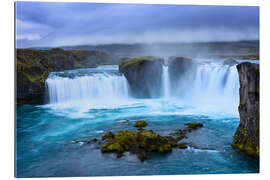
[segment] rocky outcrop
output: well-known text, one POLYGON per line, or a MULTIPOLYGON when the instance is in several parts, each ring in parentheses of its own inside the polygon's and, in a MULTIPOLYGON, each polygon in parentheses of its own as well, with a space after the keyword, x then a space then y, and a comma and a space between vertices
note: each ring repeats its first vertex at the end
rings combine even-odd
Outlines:
POLYGON ((232 143, 232 147, 236 148, 250 155, 255 157, 259 157, 259 65, 250 63, 242 63, 236 66, 239 74, 240 86, 240 91, 239 89, 240 97, 240 103, 238 108, 240 116, 240 123, 234 136, 233 142, 232 143))
POLYGON ((105 53, 97 51, 88 51, 74 50, 66 51, 62 49, 58 48, 54 48, 50 50, 19 49, 16 50, 16 70, 17 74, 16 79, 16 88, 17 104, 43 104, 45 97, 45 81, 48 76, 50 72, 66 70, 78 68, 86 68, 95 67, 100 64, 108 64, 112 58, 111 56, 105 53))
MULTIPOLYGON (((187 148, 186 143, 182 143, 178 144, 179 141, 186 137, 186 134, 198 129, 204 126, 200 123, 192 122, 186 124, 186 128, 178 130, 170 136, 162 136, 158 134, 151 130, 145 130, 141 128, 135 131, 122 130, 115 134, 109 130, 102 138, 103 143, 100 149, 102 153, 116 153, 118 158, 122 157, 124 152, 129 152, 137 155, 138 159, 142 161, 147 160, 147 154, 145 153, 151 152, 166 153, 170 153, 172 150, 172 148, 178 148, 183 149, 187 148)), ((143 123, 146 126, 147 125, 146 121, 137 121, 134 125, 134 127, 138 127, 135 125, 143 123)))
POLYGON ((129 154, 125 152, 128 152, 137 156, 139 160, 143 161, 147 160, 150 156, 148 157, 149 153, 152 152, 163 154, 167 154, 172 152, 173 148, 181 149, 185 149, 189 147, 196 149, 203 150, 215 150, 212 149, 200 147, 196 145, 191 142, 188 143, 184 142, 184 139, 188 138, 188 134, 198 130, 198 129, 203 127, 203 124, 199 122, 194 122, 186 123, 184 128, 178 129, 166 136, 162 136, 150 129, 148 130, 144 129, 145 126, 147 126, 147 121, 141 120, 134 123, 133 126, 137 130, 120 130, 119 132, 115 133, 111 131, 106 132, 100 139, 97 138, 73 140, 72 143, 77 143, 81 145, 93 145, 103 153, 111 153, 115 154, 118 159, 129 154), (142 124, 142 126, 137 126, 138 124, 142 124))
POLYGON ((140 128, 145 127, 149 124, 144 120, 140 120, 138 121, 134 124, 134 127, 140 128))
POLYGON ((162 73, 163 59, 159 57, 153 57, 148 56, 146 57, 134 58, 122 61, 119 66, 119 71, 124 74, 124 75, 128 81, 131 91, 131 92, 134 97, 141 98, 151 98, 160 97, 162 93, 161 83, 162 81, 162 73))

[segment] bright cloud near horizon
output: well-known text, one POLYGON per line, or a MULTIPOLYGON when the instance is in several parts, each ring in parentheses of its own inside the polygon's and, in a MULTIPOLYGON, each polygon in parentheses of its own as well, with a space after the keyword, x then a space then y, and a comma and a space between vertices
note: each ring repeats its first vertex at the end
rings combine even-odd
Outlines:
POLYGON ((44 46, 52 47, 70 45, 99 44, 122 43, 140 43, 185 42, 227 41, 254 40, 259 40, 259 7, 251 6, 211 6, 189 5, 160 5, 138 4, 83 3, 25 2, 16 2, 16 46, 20 48, 44 46))

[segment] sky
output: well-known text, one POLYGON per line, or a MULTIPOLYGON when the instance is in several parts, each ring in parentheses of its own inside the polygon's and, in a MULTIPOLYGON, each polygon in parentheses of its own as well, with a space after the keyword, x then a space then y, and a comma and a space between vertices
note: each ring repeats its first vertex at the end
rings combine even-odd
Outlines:
POLYGON ((87 3, 23 2, 16 2, 16 47, 20 48, 35 47, 55 47, 60 46, 109 44, 114 43, 154 43, 187 42, 229 41, 252 40, 259 40, 259 7, 251 6, 213 6, 191 5, 163 5, 141 4, 117 4, 87 3))

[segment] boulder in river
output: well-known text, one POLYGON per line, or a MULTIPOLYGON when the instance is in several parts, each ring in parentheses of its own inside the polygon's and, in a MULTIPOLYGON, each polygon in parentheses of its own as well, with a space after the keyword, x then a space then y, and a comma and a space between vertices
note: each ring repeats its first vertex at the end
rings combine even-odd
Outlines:
POLYGON ((141 120, 137 121, 134 125, 134 127, 143 128, 141 127, 145 127, 149 124, 144 120, 141 120))
POLYGON ((196 122, 192 122, 190 123, 186 123, 185 125, 190 128, 192 129, 196 129, 200 127, 203 127, 203 124, 201 123, 196 122))
POLYGON ((164 61, 162 58, 153 56, 144 56, 146 57, 141 57, 128 59, 121 62, 119 66, 119 71, 124 74, 129 84, 132 95, 137 98, 151 98, 160 97, 162 93, 162 87, 161 89, 162 83, 162 68, 164 61))

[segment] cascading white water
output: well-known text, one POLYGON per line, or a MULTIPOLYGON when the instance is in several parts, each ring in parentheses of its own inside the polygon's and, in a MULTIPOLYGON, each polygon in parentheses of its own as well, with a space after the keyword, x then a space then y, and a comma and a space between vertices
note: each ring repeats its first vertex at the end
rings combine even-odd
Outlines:
POLYGON ((238 95, 239 83, 237 70, 235 66, 216 65, 210 64, 205 64, 203 65, 199 65, 196 70, 194 82, 191 83, 193 84, 188 83, 186 84, 191 85, 191 89, 192 95, 196 95, 197 94, 212 97, 226 96, 226 98, 230 98, 234 99, 238 97, 238 95))
POLYGON ((163 81, 163 97, 168 98, 170 95, 170 86, 169 77, 168 70, 168 66, 165 66, 164 64, 163 69, 163 73, 162 77, 163 81))
MULTIPOLYGON (((237 107, 239 103, 239 83, 238 74, 235 66, 231 66, 213 63, 205 63, 203 64, 198 64, 188 72, 181 75, 178 82, 170 82, 168 66, 164 65, 163 68, 163 76, 162 85, 163 93, 162 97, 165 99, 170 99, 177 102, 182 102, 182 104, 198 108, 208 112, 212 111, 217 112, 223 111, 237 113, 237 107), (170 88, 174 85, 174 89, 170 88), (172 83, 177 83, 176 86, 172 83)), ((61 103, 69 103, 68 106, 78 105, 80 107, 89 106, 89 102, 91 107, 97 106, 102 107, 113 104, 114 107, 128 103, 129 97, 128 83, 124 75, 119 74, 117 67, 106 67, 82 70, 76 70, 54 73, 51 74, 46 81, 50 104, 61 103)))
POLYGON ((185 104, 187 104, 198 107, 203 110, 211 112, 212 111, 220 112, 222 111, 227 112, 238 113, 237 108, 239 101, 239 80, 237 71, 236 66, 231 66, 212 63, 208 63, 204 64, 198 64, 194 72, 192 71, 185 75, 190 77, 192 72, 192 81, 187 82, 185 77, 180 79, 178 93, 179 98, 183 100, 185 104))
POLYGON ((101 72, 96 73, 88 74, 81 76, 69 77, 61 76, 57 74, 52 75, 46 80, 47 90, 48 88, 49 99, 50 103, 57 103, 77 101, 81 100, 86 101, 107 101, 125 98, 129 97, 128 96, 128 85, 126 80, 124 76, 117 74, 113 73, 101 72))

